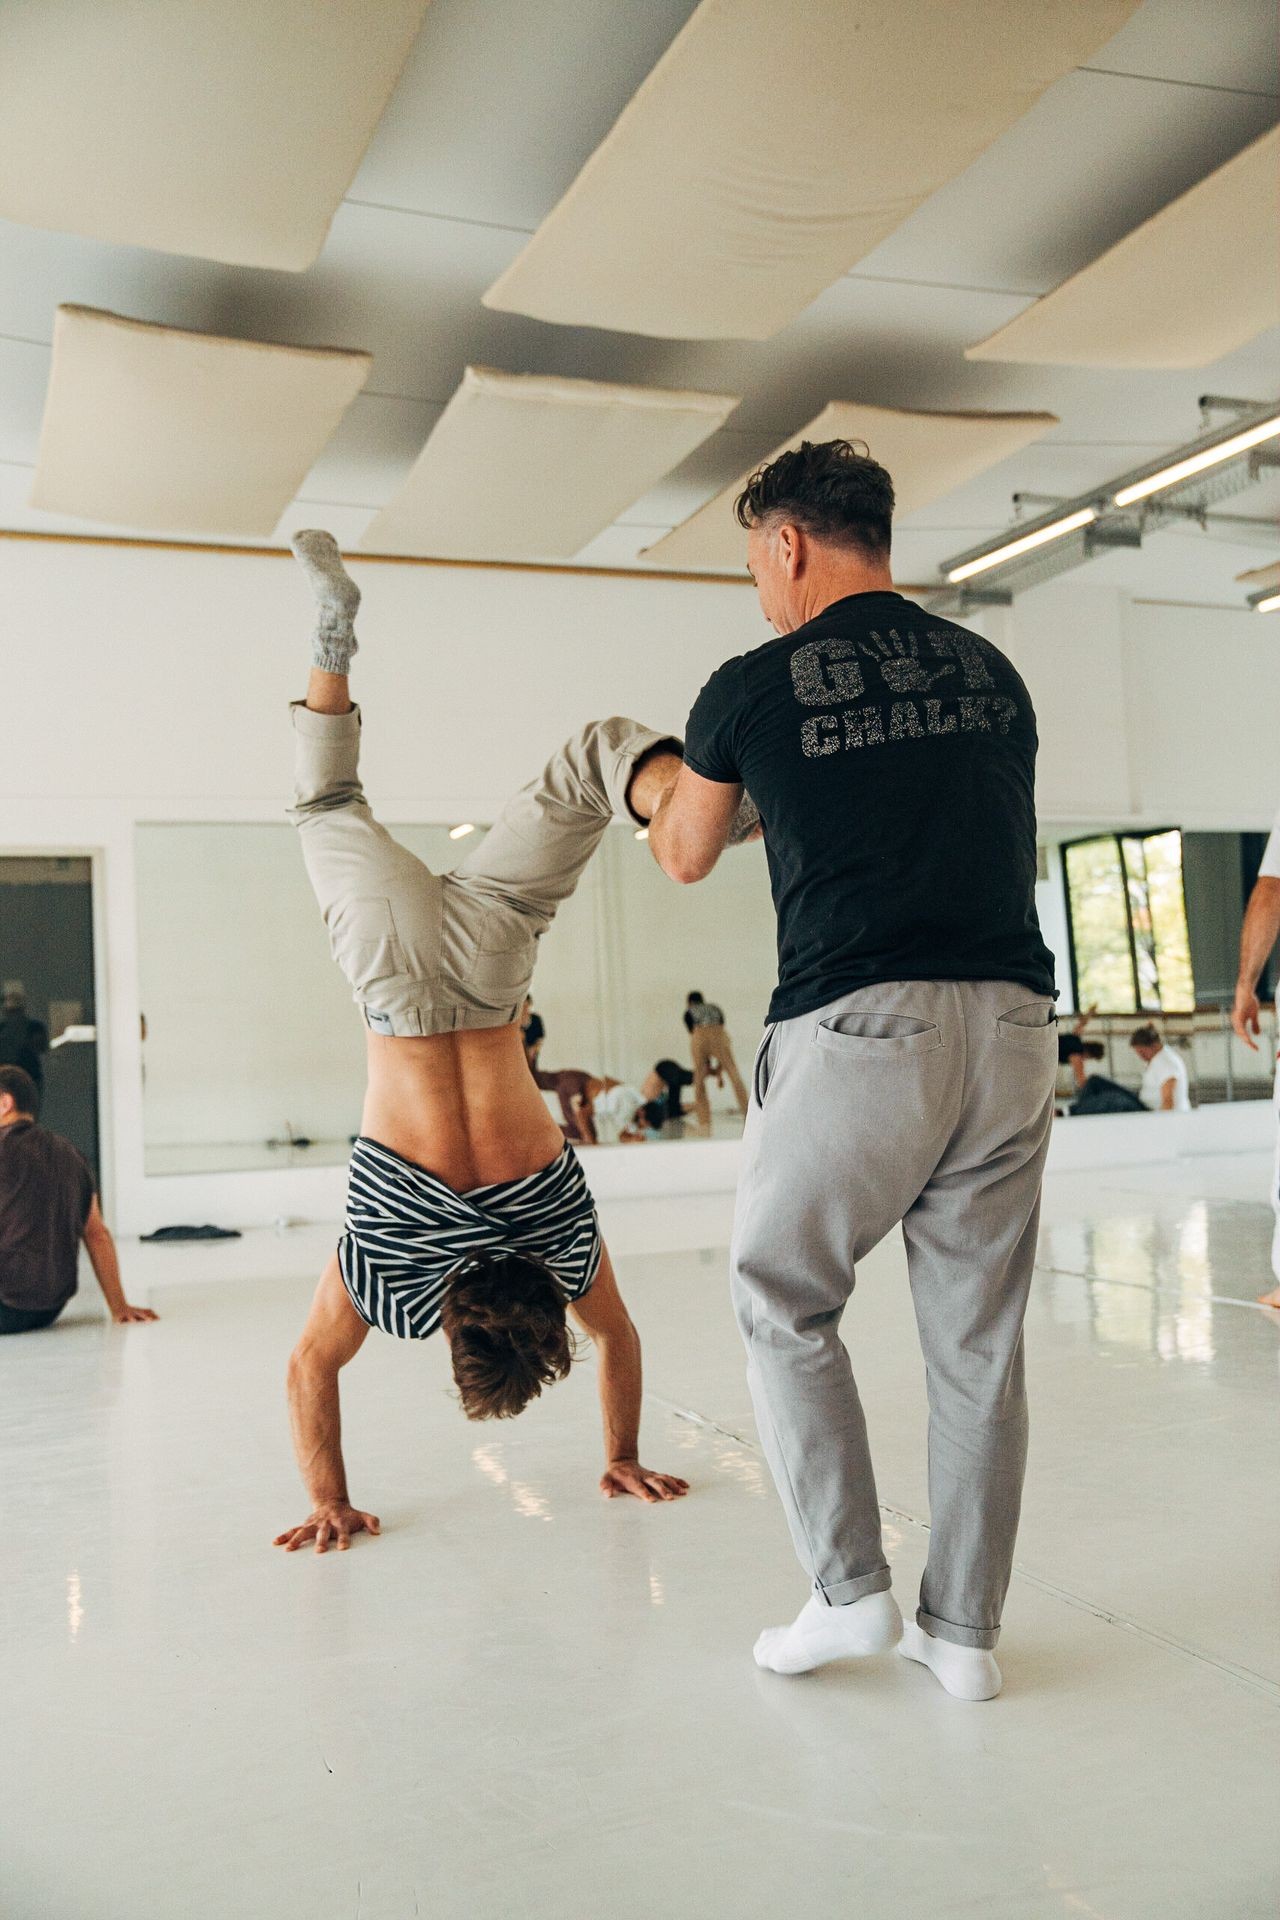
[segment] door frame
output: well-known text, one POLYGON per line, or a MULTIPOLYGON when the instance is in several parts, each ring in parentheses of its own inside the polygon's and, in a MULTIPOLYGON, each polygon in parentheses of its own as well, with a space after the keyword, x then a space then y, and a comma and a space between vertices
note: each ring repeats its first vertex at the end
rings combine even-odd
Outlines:
POLYGON ((99 1196, 104 1214, 114 1218, 116 1174, 111 1077, 110 1038, 108 1012, 107 930, 105 904, 105 848, 79 844, 42 843, 14 845, 0 842, 0 859, 76 859, 89 861, 90 873, 97 1076, 96 1097, 99 1168, 99 1196))

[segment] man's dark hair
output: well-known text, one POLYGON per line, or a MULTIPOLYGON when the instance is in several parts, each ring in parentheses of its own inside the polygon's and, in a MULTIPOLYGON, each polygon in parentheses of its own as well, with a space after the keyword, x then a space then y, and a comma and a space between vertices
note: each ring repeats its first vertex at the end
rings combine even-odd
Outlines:
POLYGON ((641 1110, 643 1115, 646 1127, 653 1131, 661 1131, 666 1123, 668 1116, 666 1103, 662 1100, 655 1100, 645 1103, 641 1110))
POLYGON ((1082 1042, 1082 1053, 1087 1058, 1095 1060, 1103 1060, 1106 1056, 1106 1048, 1101 1041, 1091 1040, 1082 1042))
POLYGON ((0 1064, 0 1094, 7 1094, 12 1097, 18 1111, 34 1117, 39 1111, 39 1093, 34 1079, 20 1066, 9 1064, 0 1064))
POLYGON ((1071 1034, 1059 1035, 1059 1057, 1060 1063, 1064 1063, 1077 1056, 1083 1056, 1085 1052, 1084 1043, 1075 1035, 1071 1034))
POLYGON ((702 993, 697 991, 688 993, 687 998, 687 1004, 704 1004, 704 998, 702 993))
POLYGON ((1135 1048, 1149 1046, 1159 1048, 1162 1044, 1161 1037, 1156 1027, 1148 1022, 1133 1031, 1130 1040, 1130 1045, 1135 1048))
POLYGON ((450 1345, 452 1369, 464 1412, 470 1420, 515 1417, 546 1387, 568 1376, 575 1351, 567 1324, 565 1296, 546 1267, 517 1255, 483 1256, 454 1276, 445 1291, 441 1323, 450 1345))
POLYGON ((886 469, 872 458, 864 443, 834 440, 822 443, 805 442, 757 469, 735 502, 735 514, 740 524, 747 529, 766 523, 792 523, 813 538, 856 549, 869 559, 882 560, 889 558, 895 497, 892 479, 886 469))

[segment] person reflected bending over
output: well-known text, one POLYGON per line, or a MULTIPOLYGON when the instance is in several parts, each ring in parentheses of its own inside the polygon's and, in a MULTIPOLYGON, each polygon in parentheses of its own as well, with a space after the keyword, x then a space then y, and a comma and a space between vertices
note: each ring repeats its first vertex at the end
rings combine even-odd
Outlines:
POLYGON ((689 1035, 694 1068, 694 1106, 697 1122, 708 1133, 711 1127, 711 1110, 707 1087, 707 1079, 714 1075, 718 1086, 723 1086, 724 1076, 729 1075, 741 1116, 748 1112, 748 1093, 738 1068, 721 1006, 705 1000, 700 991, 688 993, 684 1019, 689 1035))
POLYGON ((423 1339, 442 1328, 464 1412, 471 1419, 512 1417, 571 1368, 568 1309, 597 1345, 605 1446, 602 1492, 664 1502, 687 1492, 685 1480, 646 1468, 639 1460, 641 1344, 620 1296, 580 1165, 545 1106, 528 1066, 519 1024, 541 935, 574 887, 613 817, 645 823, 679 766, 680 742, 624 718, 593 722, 556 753, 542 775, 506 806, 485 839, 451 874, 435 876, 374 819, 358 780, 361 713, 350 701, 347 676, 359 597, 330 535, 310 530, 292 542, 320 606, 307 700, 292 707, 296 754, 294 822, 331 942, 366 1024, 368 1081, 360 1136, 352 1152, 345 1231, 323 1275, 289 1368, 288 1389, 296 1452, 312 1506, 306 1520, 276 1537, 278 1546, 346 1547, 355 1532, 378 1532, 378 1519, 350 1500, 340 1444, 339 1375, 374 1327, 400 1338, 423 1339))

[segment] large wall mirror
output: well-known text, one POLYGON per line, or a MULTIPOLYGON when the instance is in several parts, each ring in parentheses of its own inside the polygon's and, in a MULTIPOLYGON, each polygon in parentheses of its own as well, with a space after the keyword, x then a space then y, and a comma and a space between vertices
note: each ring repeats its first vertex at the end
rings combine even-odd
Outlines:
POLYGON ((1050 912, 1057 892, 1059 979, 1076 1014, 1063 1020, 1064 1032, 1076 1028, 1084 1051, 1061 1069, 1059 1091, 1065 1111, 1074 1111, 1085 1079, 1100 1075, 1135 1094, 1143 1082, 1143 1061, 1131 1044, 1135 1032, 1150 1026, 1184 1064, 1192 1105, 1269 1097, 1276 1054, 1274 979, 1267 968, 1258 986, 1263 1005, 1258 1048, 1251 1049, 1233 1035, 1230 1023, 1243 912, 1266 843, 1260 833, 1196 832, 1159 828, 1091 832, 1066 838, 1049 849, 1050 912))
MULTIPOLYGON (((333 962, 292 829, 287 825, 145 824, 136 830, 146 1167, 150 1175, 343 1162, 359 1125, 364 1079, 364 1030, 346 984, 333 962)), ((681 889, 665 878, 636 832, 620 825, 610 830, 582 883, 544 938, 532 998, 547 1031, 539 1059, 544 1071, 579 1068, 638 1089, 660 1059, 691 1067, 690 1039, 682 1020, 691 989, 722 1006, 742 1074, 748 1076, 775 977, 774 926, 763 847, 732 849, 702 885, 681 889)), ((449 826, 394 826, 394 833, 435 872, 449 869, 474 842, 452 838, 449 826)), ((731 1081, 709 1085, 712 1135, 731 1137, 741 1125, 731 1081)), ((691 1117, 642 1136, 698 1140, 707 1136, 691 1117)), ((603 1145, 618 1137, 613 1115, 602 1115, 597 1131, 603 1145)))
MULTIPOLYGON (((343 1162, 359 1125, 363 1083, 363 1027, 334 963, 290 826, 178 823, 138 828, 137 853, 145 1086, 146 1169, 150 1174, 343 1162)), ((1264 843, 1259 834, 1095 831, 1048 844, 1039 895, 1045 935, 1057 956, 1065 1029, 1087 1008, 1091 1069, 1135 1089, 1143 1071, 1128 1042, 1136 1024, 1153 1017, 1186 1061, 1193 1104, 1265 1096, 1274 1057, 1274 1012, 1266 1012, 1262 1048, 1253 1054, 1230 1036, 1228 1020, 1242 910, 1264 843)), ((748 1076, 775 977, 774 924, 763 848, 757 844, 727 853, 707 881, 686 889, 671 884, 633 830, 616 825, 543 942, 532 998, 546 1031, 538 1062, 546 1072, 578 1068, 638 1090, 659 1060, 692 1069, 691 1043, 682 1018, 691 989, 723 1007, 741 1073, 748 1076)), ((446 871, 469 846, 444 825, 396 827, 397 835, 435 871, 446 871)), ((712 1137, 731 1137, 741 1128, 737 1101, 728 1075, 709 1086, 712 1137)), ((642 1131, 643 1139, 706 1139, 691 1112, 684 1121, 642 1131)), ((617 1121, 605 1114, 596 1129, 602 1146, 617 1140, 617 1121)), ((1064 1113, 1078 1090, 1065 1067, 1059 1090, 1064 1113)))

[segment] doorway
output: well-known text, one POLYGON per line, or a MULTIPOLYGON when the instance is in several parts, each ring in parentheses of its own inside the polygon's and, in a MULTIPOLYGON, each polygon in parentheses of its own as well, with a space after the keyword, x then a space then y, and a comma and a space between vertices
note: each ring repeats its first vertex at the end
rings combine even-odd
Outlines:
POLYGON ((96 1029, 93 893, 91 861, 86 857, 65 856, 0 857, 0 1030, 0 1061, 22 1065, 33 1074, 41 1093, 40 1122, 72 1142, 85 1157, 99 1183, 98 1056, 96 1029))

